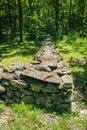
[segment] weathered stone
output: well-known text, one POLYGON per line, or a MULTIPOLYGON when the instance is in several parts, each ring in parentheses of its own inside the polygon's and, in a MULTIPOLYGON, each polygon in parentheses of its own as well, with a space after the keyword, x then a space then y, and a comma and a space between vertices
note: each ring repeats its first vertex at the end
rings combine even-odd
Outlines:
POLYGON ((39 65, 35 67, 35 69, 41 71, 45 71, 50 72, 51 70, 48 66, 44 65, 39 65))
POLYGON ((20 89, 21 92, 27 95, 31 96, 33 93, 31 90, 20 89))
POLYGON ((41 98, 36 98, 36 104, 41 105, 45 104, 46 98, 44 97, 39 97, 41 98))
POLYGON ((64 68, 64 66, 63 61, 61 61, 57 63, 57 68, 59 69, 64 68))
POLYGON ((48 82, 60 84, 60 79, 58 75, 52 72, 45 72, 34 70, 30 71, 32 70, 28 71, 30 70, 26 71, 23 71, 22 74, 23 76, 28 77, 32 77, 36 79, 37 79, 48 82))
POLYGON ((58 92, 58 90, 57 85, 49 83, 46 87, 42 88, 43 93, 44 92, 48 92, 51 93, 58 92))
POLYGON ((13 103, 14 101, 14 99, 10 98, 8 98, 10 97, 6 95, 5 98, 6 103, 13 103))
POLYGON ((55 70, 59 76, 61 76, 71 74, 71 71, 67 69, 63 68, 61 69, 59 69, 55 70))
POLYGON ((4 93, 6 91, 5 87, 4 87, 0 85, 0 93, 4 93))
POLYGON ((27 103, 31 104, 35 102, 35 99, 31 96, 25 96, 22 100, 26 103, 27 103))
POLYGON ((19 70, 23 70, 24 68, 24 64, 20 61, 15 63, 14 62, 13 67, 14 67, 18 69, 19 70))
POLYGON ((25 88, 29 87, 28 86, 26 83, 21 80, 11 80, 10 83, 14 86, 20 89, 25 88))
POLYGON ((8 80, 4 80, 4 79, 1 81, 2 85, 7 86, 11 85, 10 84, 8 80))
POLYGON ((46 108, 52 108, 53 106, 53 104, 48 102, 46 102, 45 105, 46 108))
POLYGON ((3 73, 2 78, 8 80, 12 80, 13 78, 13 74, 7 73, 3 73))
POLYGON ((23 72, 19 71, 15 71, 15 77, 16 79, 20 79, 21 73, 23 72))
POLYGON ((38 92, 40 92, 44 86, 44 84, 41 84, 37 82, 38 83, 31 83, 30 87, 31 85, 30 89, 31 87, 31 90, 38 92))
POLYGON ((15 95, 14 94, 11 90, 7 89, 7 96, 11 98, 15 95))
POLYGON ((65 75, 61 77, 62 82, 67 85, 69 84, 73 84, 73 82, 72 77, 68 75, 65 75))
POLYGON ((4 72, 9 72, 10 70, 10 68, 8 67, 4 67, 4 72))
POLYGON ((2 79, 2 76, 4 69, 3 67, 0 67, 0 79, 2 79))
POLYGON ((37 61, 32 61, 31 64, 36 65, 41 63, 42 62, 35 60, 37 61))
POLYGON ((58 87, 58 89, 64 90, 68 92, 72 90, 70 89, 73 89, 73 85, 71 84, 67 84, 61 83, 58 87))

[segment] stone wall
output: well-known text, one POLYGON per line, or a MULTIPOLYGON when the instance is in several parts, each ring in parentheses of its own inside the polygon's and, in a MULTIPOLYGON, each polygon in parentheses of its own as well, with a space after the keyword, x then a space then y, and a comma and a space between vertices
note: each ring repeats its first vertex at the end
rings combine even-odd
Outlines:
POLYGON ((22 99, 25 103, 36 104, 37 104, 41 106, 49 108, 53 107, 57 110, 61 110, 62 109, 67 110, 71 110, 71 104, 73 96, 73 80, 70 74, 71 74, 70 70, 66 69, 66 68, 63 63, 62 59, 60 55, 56 53, 54 43, 50 42, 52 41, 44 41, 40 49, 35 56, 33 61, 29 64, 25 65, 21 62, 18 62, 9 67, 0 67, 0 99, 1 101, 5 101, 8 103, 20 102, 22 99))

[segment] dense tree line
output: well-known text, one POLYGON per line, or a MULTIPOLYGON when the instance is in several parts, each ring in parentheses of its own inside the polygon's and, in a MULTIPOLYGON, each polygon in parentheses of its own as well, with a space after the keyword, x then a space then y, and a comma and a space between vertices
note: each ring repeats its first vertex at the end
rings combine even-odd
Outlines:
POLYGON ((58 38, 59 35, 67 34, 70 32, 79 32, 83 35, 85 35, 87 31, 87 1, 85 0, 0 0, 0 37, 2 37, 4 35, 9 35, 11 39, 13 39, 17 36, 20 36, 20 42, 22 42, 24 37, 32 39, 38 39, 42 38, 46 35, 49 34, 56 38, 58 38))

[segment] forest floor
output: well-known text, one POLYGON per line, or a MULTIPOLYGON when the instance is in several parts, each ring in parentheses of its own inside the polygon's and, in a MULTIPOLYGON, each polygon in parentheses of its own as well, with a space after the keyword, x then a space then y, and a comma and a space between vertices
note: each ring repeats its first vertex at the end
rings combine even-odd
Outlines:
MULTIPOLYGON (((75 36, 77 35, 74 35, 70 36, 64 36, 62 40, 56 42, 56 49, 62 56, 66 67, 71 69, 73 78, 74 80, 75 87, 74 92, 75 105, 76 109, 73 113, 69 114, 70 113, 64 113, 60 114, 52 110, 47 110, 44 108, 40 109, 38 106, 25 104, 22 102, 18 104, 12 104, 8 106, 4 103, 0 103, 0 130, 87 130, 87 43, 87 38, 82 38, 75 36)), ((41 46, 41 42, 37 41, 27 41, 27 40, 22 44, 18 44, 18 42, 17 41, 11 42, 3 40, 4 41, 0 41, 0 66, 8 66, 13 64, 13 62, 21 61, 26 64, 32 61, 34 54, 38 51, 40 46, 41 46)))

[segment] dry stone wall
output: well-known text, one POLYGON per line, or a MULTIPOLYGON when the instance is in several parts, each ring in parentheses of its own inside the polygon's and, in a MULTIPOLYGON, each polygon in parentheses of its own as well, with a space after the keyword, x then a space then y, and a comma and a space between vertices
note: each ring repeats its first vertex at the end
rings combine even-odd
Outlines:
POLYGON ((21 62, 18 62, 9 67, 0 67, 0 100, 9 103, 20 102, 22 99, 25 103, 36 104, 37 104, 44 107, 50 108, 54 107, 56 110, 60 110, 62 109, 67 110, 71 110, 71 104, 73 97, 73 80, 70 74, 71 74, 71 71, 67 69, 66 68, 63 63, 61 56, 56 52, 54 43, 50 41, 45 40, 42 44, 41 48, 40 49, 35 56, 33 61, 29 64, 25 65, 21 62))

